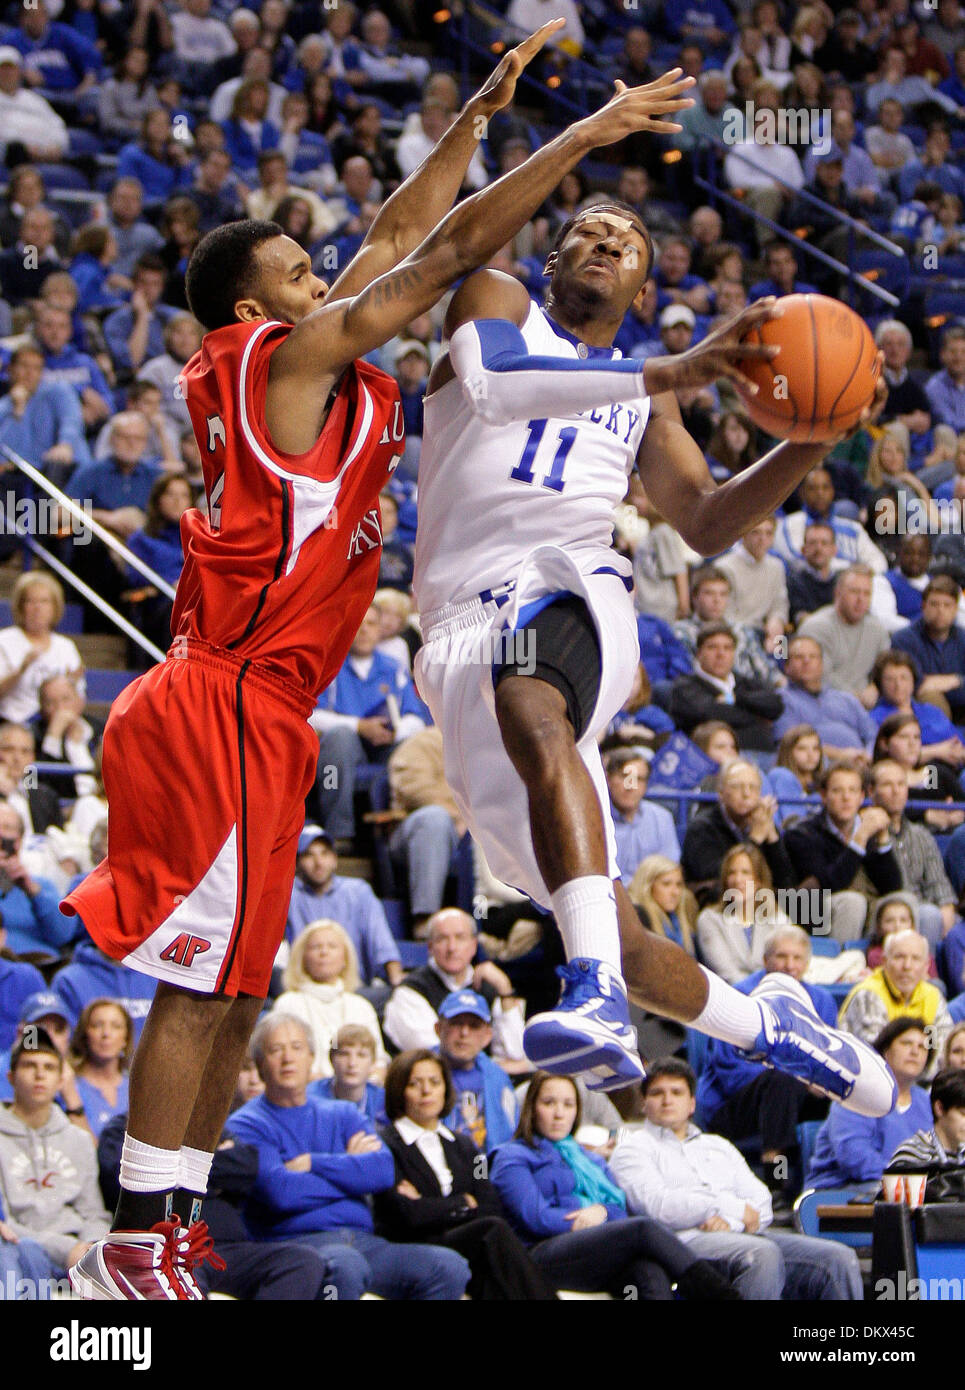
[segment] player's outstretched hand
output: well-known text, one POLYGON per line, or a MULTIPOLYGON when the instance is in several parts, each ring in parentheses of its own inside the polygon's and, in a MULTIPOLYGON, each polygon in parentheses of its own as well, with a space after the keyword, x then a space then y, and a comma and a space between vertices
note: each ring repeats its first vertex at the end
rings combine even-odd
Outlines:
POLYGON ((696 102, 686 93, 695 83, 694 77, 684 76, 680 67, 671 70, 652 82, 631 89, 617 79, 613 97, 598 111, 570 128, 584 133, 592 139, 594 146, 603 146, 615 143, 632 133, 644 130, 660 134, 674 134, 682 129, 681 124, 658 118, 693 106, 696 102))
POLYGON ((741 388, 756 395, 758 388, 739 368, 740 360, 775 358, 781 350, 777 345, 748 344, 742 341, 749 331, 764 322, 781 315, 783 311, 776 297, 767 297, 756 302, 706 336, 701 342, 678 356, 647 359, 644 378, 648 393, 654 395, 662 392, 710 385, 724 376, 741 388))
POLYGON ((514 95, 517 79, 527 65, 545 45, 552 36, 565 26, 565 19, 559 18, 546 23, 517 46, 506 53, 494 71, 469 103, 475 114, 488 116, 508 105, 514 95))

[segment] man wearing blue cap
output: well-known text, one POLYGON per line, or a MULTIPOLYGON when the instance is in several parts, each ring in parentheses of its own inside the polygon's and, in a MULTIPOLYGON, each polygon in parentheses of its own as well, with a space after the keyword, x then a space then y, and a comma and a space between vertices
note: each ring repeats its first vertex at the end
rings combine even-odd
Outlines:
POLYGON ((369 884, 362 879, 337 875, 338 857, 333 837, 319 825, 307 823, 299 836, 296 870, 285 936, 289 944, 309 924, 323 918, 335 921, 345 929, 352 941, 358 957, 360 974, 365 986, 360 992, 373 1003, 384 1003, 388 992, 383 980, 392 988, 401 982, 404 974, 398 945, 391 932, 382 906, 369 884))
MULTIPOLYGON (((23 1001, 11 1051, 0 1054, 0 1103, 13 1100, 13 1089, 9 1076, 10 1056, 30 1028, 35 1033, 42 1030, 53 1043, 62 1059, 66 1059, 72 1030, 75 1022, 63 1000, 53 991, 43 989, 30 995, 23 1001)), ((84 1112, 73 1071, 68 1066, 63 1070, 61 1087, 56 1098, 62 1109, 72 1118, 82 1117, 84 1112)))
POLYGON ((491 1009, 485 998, 474 990, 466 989, 449 993, 440 1006, 436 1029, 439 1039, 439 1052, 448 1062, 457 1096, 456 1104, 445 1122, 451 1130, 468 1135, 483 1154, 513 1137, 518 1119, 518 1106, 513 1088, 504 1070, 487 1056, 484 1050, 490 1044, 493 1034, 491 1009))

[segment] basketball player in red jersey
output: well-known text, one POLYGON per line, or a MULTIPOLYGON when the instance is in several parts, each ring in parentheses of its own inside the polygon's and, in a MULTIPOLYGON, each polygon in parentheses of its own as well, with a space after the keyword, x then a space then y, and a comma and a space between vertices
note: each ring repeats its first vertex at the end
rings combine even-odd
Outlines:
POLYGON ((65 901, 106 953, 158 978, 158 990, 131 1069, 129 1122, 121 1162, 121 1194, 111 1234, 85 1254, 70 1273, 76 1292, 96 1299, 181 1299, 202 1297, 191 1270, 211 1252, 199 1205, 251 1031, 264 1000, 288 908, 305 796, 314 776, 318 742, 306 722, 318 692, 334 678, 376 587, 381 539, 377 498, 403 451, 401 413, 396 383, 358 358, 392 338, 460 277, 487 260, 525 224, 567 171, 596 146, 614 143, 636 129, 672 134, 679 126, 658 118, 692 104, 679 69, 632 92, 620 85, 607 106, 571 127, 517 169, 449 212, 488 115, 509 102, 520 70, 560 25, 554 20, 509 54, 420 168, 385 205, 356 258, 330 288, 312 273, 309 257, 273 223, 244 222, 217 228, 197 246, 187 272, 187 299, 208 335, 182 375, 204 468, 209 518, 189 511, 182 526, 186 560, 172 620, 175 639, 167 660, 132 685, 116 702, 104 737, 103 773, 111 812, 110 856, 65 901))

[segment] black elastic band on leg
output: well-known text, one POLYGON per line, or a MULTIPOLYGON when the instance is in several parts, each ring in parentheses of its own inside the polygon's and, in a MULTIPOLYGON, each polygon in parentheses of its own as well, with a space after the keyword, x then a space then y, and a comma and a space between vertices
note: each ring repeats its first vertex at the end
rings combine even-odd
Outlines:
POLYGON ((508 658, 497 670, 494 677, 495 686, 507 676, 533 676, 558 689, 566 701, 567 713, 577 741, 583 736, 593 715, 599 694, 602 670, 601 650, 597 630, 585 601, 576 595, 567 595, 543 609, 525 627, 507 635, 508 658))

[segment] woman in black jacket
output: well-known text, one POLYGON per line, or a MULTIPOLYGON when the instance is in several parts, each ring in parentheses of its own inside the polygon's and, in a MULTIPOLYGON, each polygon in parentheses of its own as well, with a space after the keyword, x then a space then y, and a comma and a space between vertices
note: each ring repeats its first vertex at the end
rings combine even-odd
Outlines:
POLYGON ((396 1185, 375 1197, 375 1217, 380 1235, 403 1242, 426 1242, 456 1249, 470 1262, 471 1276, 468 1291, 473 1299, 506 1300, 553 1300, 556 1296, 552 1286, 532 1262, 525 1248, 504 1218, 500 1197, 486 1177, 486 1160, 466 1135, 454 1134, 440 1121, 456 1103, 446 1060, 426 1049, 413 1049, 393 1059, 385 1079, 385 1111, 391 1123, 378 1131, 395 1158, 396 1185))

